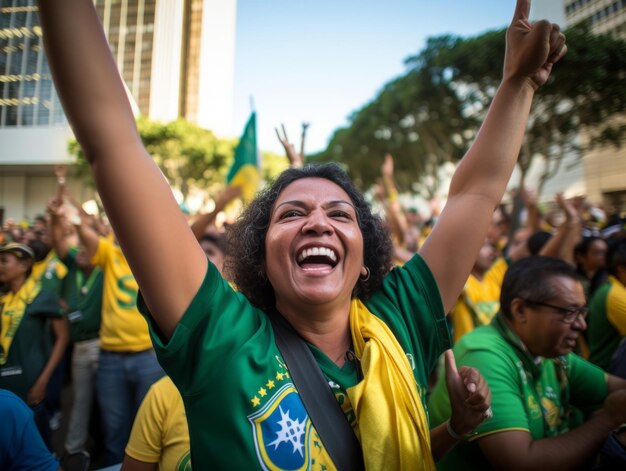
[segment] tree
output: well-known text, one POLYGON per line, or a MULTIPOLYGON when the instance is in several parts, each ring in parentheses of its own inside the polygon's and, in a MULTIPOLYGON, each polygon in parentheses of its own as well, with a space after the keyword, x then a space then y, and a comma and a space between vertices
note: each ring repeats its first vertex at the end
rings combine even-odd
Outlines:
MULTIPOLYGON (((413 182, 429 182, 427 194, 437 189, 436 170, 444 162, 456 162, 463 156, 480 125, 501 79, 505 42, 505 29, 468 38, 446 35, 429 39, 421 53, 406 60, 407 70, 404 75, 385 85, 376 98, 351 116, 349 126, 336 131, 325 151, 315 156, 315 160, 338 160, 347 164, 356 180, 365 186, 373 183, 385 152, 392 152, 397 162, 396 180, 400 189, 409 190, 413 182)), ((533 160, 539 158, 546 163, 540 186, 556 173, 567 153, 584 151, 599 145, 620 145, 625 136, 626 126, 609 118, 618 116, 626 110, 626 89, 623 85, 626 74, 626 42, 607 36, 592 35, 583 25, 567 30, 569 53, 559 64, 550 81, 538 91, 529 123, 528 130, 518 163, 522 186, 533 160), (581 130, 588 137, 583 142, 578 137, 581 130)))
MULTIPOLYGON (((185 200, 192 188, 207 190, 211 194, 216 194, 223 186, 228 166, 232 161, 236 140, 224 140, 216 138, 213 133, 181 119, 167 123, 163 123, 145 118, 138 118, 137 125, 142 141, 147 150, 154 159, 169 182, 171 186, 179 190, 185 200)), ((88 173, 87 164, 79 144, 75 141, 71 141, 69 145, 69 152, 77 156, 76 171, 80 176, 88 173)))

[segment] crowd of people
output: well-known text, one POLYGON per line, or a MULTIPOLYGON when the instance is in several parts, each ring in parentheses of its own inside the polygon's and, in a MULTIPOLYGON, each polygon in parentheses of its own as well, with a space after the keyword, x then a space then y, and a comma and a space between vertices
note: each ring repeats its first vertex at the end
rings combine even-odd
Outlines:
POLYGON ((543 214, 530 191, 517 192, 525 207, 523 225, 502 199, 521 146, 533 96, 568 49, 557 24, 528 22, 529 0, 519 0, 508 32, 503 78, 481 130, 455 172, 444 209, 425 217, 399 203, 391 155, 385 157, 375 204, 385 210, 380 216, 336 164, 308 165, 279 134, 292 166, 264 188, 227 229, 215 226, 216 217, 241 191, 231 186, 215 198, 215 209, 187 221, 162 175, 140 141, 122 84, 91 0, 68 0, 61 10, 50 0, 39 0, 40 14, 48 60, 63 107, 89 162, 110 224, 86 213, 67 191, 65 173, 57 169, 58 192, 47 202, 47 212, 26 228, 5 223, 0 250, 0 407, 13 409, 11 433, 0 433, 0 469, 10 469, 22 460, 35 469, 58 469, 57 453, 64 469, 87 469, 90 451, 101 453, 101 464, 129 470, 172 469, 222 469, 624 469, 626 462, 626 245, 625 221, 613 215, 603 218, 581 198, 569 200, 557 194, 552 212, 543 214), (71 377, 72 402, 63 449, 54 451, 49 437, 60 407, 60 390, 71 377), (317 380, 324 394, 311 396, 317 380))

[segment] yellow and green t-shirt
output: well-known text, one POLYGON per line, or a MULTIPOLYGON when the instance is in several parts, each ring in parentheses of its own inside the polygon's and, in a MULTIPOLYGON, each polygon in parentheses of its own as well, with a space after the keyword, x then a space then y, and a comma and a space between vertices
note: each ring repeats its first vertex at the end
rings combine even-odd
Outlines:
POLYGON ((159 470, 187 471, 191 470, 190 447, 189 434, 185 412, 181 395, 169 377, 165 376, 152 385, 145 397, 137 413, 125 452, 130 457, 146 463, 158 463, 159 470))
POLYGON ((508 268, 508 263, 505 258, 499 257, 486 273, 482 281, 470 274, 463 291, 450 313, 453 335, 453 343, 457 342, 461 337, 481 325, 488 325, 494 316, 498 312, 500 303, 500 295, 503 278, 508 268))
POLYGON ((64 263, 60 260, 54 250, 50 250, 48 254, 44 259, 34 263, 32 270, 32 277, 36 280, 41 282, 43 289, 53 293, 60 298, 62 297, 63 285, 64 280, 68 272, 68 270, 64 263))
POLYGON ((608 281, 599 287, 593 295, 589 305, 590 309, 588 336, 590 355, 589 360, 604 369, 608 369, 613 355, 621 340, 626 334, 626 288, 615 276, 609 276, 608 281))
POLYGON ((138 286, 120 247, 107 238, 100 238, 96 252, 92 258, 91 262, 102 269, 104 276, 101 325, 100 330, 101 347, 103 350, 123 352, 134 352, 146 350, 152 347, 146 321, 139 312, 136 305, 138 286))
MULTIPOLYGON (((139 300, 140 309, 149 318, 155 350, 161 364, 181 393, 187 414, 193 465, 198 469, 273 469, 277 470, 336 469, 308 414, 275 342, 273 329, 267 315, 253 305, 222 278, 213 264, 209 264, 206 276, 199 290, 168 341, 160 336, 144 302, 139 300)), ((366 307, 390 329, 403 350, 411 366, 421 399, 425 402, 428 378, 436 366, 439 356, 449 345, 448 332, 438 288, 430 270, 420 255, 416 255, 403 266, 394 268, 385 278, 381 288, 364 302, 366 307)), ((357 366, 349 360, 340 368, 321 351, 311 346, 311 350, 349 422, 355 427, 358 421, 346 392, 361 380, 357 366)))

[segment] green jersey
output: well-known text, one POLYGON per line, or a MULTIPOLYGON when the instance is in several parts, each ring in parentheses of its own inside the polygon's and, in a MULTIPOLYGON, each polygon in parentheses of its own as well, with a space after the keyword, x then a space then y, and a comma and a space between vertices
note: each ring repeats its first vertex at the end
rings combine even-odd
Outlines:
POLYGON ((59 298, 61 297, 65 278, 67 273, 67 268, 57 256, 54 250, 50 250, 47 256, 42 260, 34 264, 32 270, 32 275, 41 282, 42 288, 52 293, 59 298))
POLYGON ((71 248, 66 257, 61 260, 68 267, 68 272, 65 278, 63 297, 68 305, 67 316, 71 342, 90 340, 98 337, 100 325, 103 288, 103 275, 101 269, 95 266, 89 276, 85 276, 76 263, 76 255, 78 251, 76 248, 71 248))
MULTIPOLYGON (((265 313, 252 305, 243 294, 234 291, 211 263, 203 284, 167 343, 159 337, 157 327, 151 322, 148 310, 140 297, 138 303, 141 310, 149 318, 152 338, 159 360, 180 391, 185 405, 189 426, 193 466, 199 469, 335 469, 308 416, 275 342, 271 324, 265 313)), ((429 375, 436 365, 439 356, 450 344, 440 295, 430 270, 418 255, 403 267, 396 268, 385 278, 383 287, 366 302, 368 309, 386 323, 393 332, 408 357, 423 401, 429 375)), ((340 368, 318 349, 311 347, 314 355, 350 422, 354 425, 356 420, 345 391, 359 381, 357 367, 349 361, 340 368)))
MULTIPOLYGON (((453 348, 458 367, 467 366, 477 368, 491 388, 493 417, 483 422, 469 441, 461 443, 436 464, 439 470, 479 470, 490 469, 490 465, 480 451, 476 440, 493 433, 514 430, 528 431, 534 440, 560 435, 578 424, 579 412, 576 408, 588 412, 600 406, 608 393, 607 378, 604 371, 572 353, 565 356, 549 359, 531 357, 516 334, 506 324, 502 314, 498 314, 490 325, 480 327, 463 337, 453 348)), ((440 377, 429 400, 431 418, 433 425, 444 422, 450 415, 450 406, 444 378, 440 377)))
POLYGON ((626 288, 615 276, 609 276, 608 281, 599 287, 593 295, 589 305, 590 311, 588 336, 590 353, 589 361, 606 370, 610 367, 611 359, 621 340, 626 334, 626 288))
POLYGON ((41 373, 47 362, 52 349, 52 339, 48 325, 48 318, 61 317, 57 296, 43 288, 27 307, 13 338, 6 362, 0 369, 0 389, 7 389, 19 396, 22 400, 26 401, 28 392, 41 373))

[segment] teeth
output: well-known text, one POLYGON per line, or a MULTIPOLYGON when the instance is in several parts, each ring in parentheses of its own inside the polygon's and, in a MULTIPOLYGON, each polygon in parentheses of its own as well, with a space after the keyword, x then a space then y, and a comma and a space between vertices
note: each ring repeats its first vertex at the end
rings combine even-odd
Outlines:
POLYGON ((303 250, 298 257, 298 262, 302 262, 306 258, 312 256, 325 256, 329 258, 334 262, 337 261, 337 257, 335 253, 332 249, 324 247, 314 247, 303 250))

